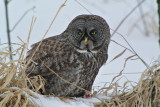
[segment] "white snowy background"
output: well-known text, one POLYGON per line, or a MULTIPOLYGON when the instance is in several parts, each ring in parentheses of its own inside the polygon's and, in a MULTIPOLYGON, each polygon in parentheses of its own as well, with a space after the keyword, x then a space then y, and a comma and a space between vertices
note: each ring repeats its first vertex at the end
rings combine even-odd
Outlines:
MULTIPOLYGON (((153 64, 159 59, 160 53, 160 48, 158 42, 158 22, 157 7, 156 0, 145 0, 141 7, 143 13, 144 19, 142 19, 140 12, 140 8, 137 8, 125 21, 118 30, 118 32, 123 35, 138 54, 147 64, 151 66, 153 64), (142 22, 145 20, 145 24, 142 22)), ((53 19, 60 5, 64 3, 64 0, 12 0, 9 4, 9 13, 10 29, 12 29, 15 24, 25 11, 35 6, 35 9, 29 12, 23 19, 20 23, 11 33, 11 38, 13 43, 20 43, 20 40, 16 37, 19 36, 22 40, 26 41, 27 39, 31 21, 33 16, 37 18, 37 19, 31 34, 30 45, 41 40, 49 25, 53 19)), ((59 34, 65 30, 69 23, 75 16, 83 14, 91 14, 84 8, 86 8, 93 14, 99 15, 105 19, 108 23, 111 29, 115 29, 118 25, 123 19, 137 4, 141 0, 78 0, 84 6, 82 6, 75 0, 68 0, 65 7, 62 8, 52 26, 50 30, 46 36, 46 38, 52 36, 59 34)), ((112 42, 111 41, 108 52, 109 56, 108 60, 105 65, 101 68, 93 86, 94 92, 101 88, 110 84, 112 80, 122 69, 126 58, 134 54, 127 51, 121 57, 110 63, 107 63, 110 61, 118 54, 124 50, 122 47, 112 42)), ((38 95, 39 99, 35 100, 40 106, 45 107, 88 107, 93 106, 93 102, 99 101, 95 98, 86 99, 78 98, 74 100, 62 101, 56 98, 38 95)), ((140 60, 129 60, 123 72, 123 75, 117 78, 115 81, 121 78, 118 83, 121 85, 128 80, 132 81, 133 85, 137 85, 136 84, 140 78, 141 73, 147 68, 140 60)), ((7 43, 6 26, 4 4, 3 0, 0 0, 0 43, 7 43)), ((121 44, 126 47, 129 47, 121 36, 115 34, 111 39, 121 44)), ((0 48, 4 48, 1 45, 0 48)))

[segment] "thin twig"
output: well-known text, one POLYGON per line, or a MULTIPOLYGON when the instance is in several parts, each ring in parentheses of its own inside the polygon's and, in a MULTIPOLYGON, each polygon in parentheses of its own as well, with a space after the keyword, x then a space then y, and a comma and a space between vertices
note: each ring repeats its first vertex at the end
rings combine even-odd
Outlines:
MULTIPOLYGON (((53 73, 59 78, 63 81, 71 85, 76 87, 77 88, 82 90, 90 94, 91 96, 91 92, 73 83, 67 80, 62 77, 57 73, 50 68, 50 67, 43 63, 43 64, 47 69, 53 73)), ((103 100, 99 98, 95 95, 93 96, 102 102, 106 104, 103 100)), ((42 60, 41 59, 41 61, 42 61, 42 60)))
MULTIPOLYGON (((141 17, 142 21, 145 32, 145 36, 146 34, 148 37, 149 33, 148 28, 147 26, 145 17, 143 15, 143 9, 141 5, 139 6, 139 10, 141 17)), ((137 0, 137 3, 139 3, 139 0, 137 0)))
POLYGON ((149 65, 140 57, 130 44, 123 35, 119 34, 125 41, 132 50, 136 55, 143 63, 148 69, 150 69, 149 65))
POLYGON ((77 0, 75 0, 76 2, 88 12, 91 14, 93 14, 88 10, 90 9, 88 9, 84 6, 77 0))
POLYGON ((114 35, 123 23, 135 10, 146 0, 142 0, 142 1, 138 3, 139 4, 135 6, 123 19, 119 24, 112 34, 112 37, 114 35))
MULTIPOLYGON (((5 4, 5 8, 6 20, 6 28, 7 26, 6 30, 7 28, 7 32, 8 42, 10 54, 11 52, 12 53, 11 41, 10 32, 9 20, 8 7, 8 0, 4 0, 5 4)), ((14 60, 13 59, 12 54, 11 54, 10 55, 10 61, 14 60)))
POLYGON ((137 55, 133 55, 128 57, 127 57, 125 61, 122 69, 119 73, 117 73, 119 74, 114 77, 113 78, 110 84, 111 85, 116 78, 121 76, 126 66, 128 60, 136 56, 137 55))
POLYGON ((30 58, 27 63, 25 67, 25 69, 26 69, 28 65, 29 65, 32 60, 32 59, 39 48, 42 42, 50 29, 53 23, 58 15, 60 11, 65 5, 67 1, 68 0, 65 0, 65 1, 59 8, 51 23, 49 26, 42 39, 38 45, 30 58))
POLYGON ((49 26, 49 27, 45 33, 43 38, 46 36, 51 27, 53 23, 57 17, 62 8, 64 7, 67 1, 68 0, 65 0, 65 1, 59 8, 54 18, 49 26))
POLYGON ((157 10, 158 14, 159 22, 159 26, 158 29, 159 27, 158 33, 159 31, 159 46, 160 44, 160 0, 157 0, 158 12, 157 10))
MULTIPOLYGON (((78 88, 86 92, 91 94, 90 91, 87 90, 75 84, 70 82, 67 80, 66 80, 57 73, 54 71, 49 67, 45 64, 43 62, 43 64, 47 69, 53 73, 59 78, 65 82, 78 88)), ((41 61, 42 63, 42 60, 41 61)))
MULTIPOLYGON (((103 9, 100 4, 100 6, 99 7, 97 3, 90 1, 85 0, 86 1, 84 1, 86 5, 87 3, 87 7, 89 5, 98 10, 104 14, 107 14, 106 9, 103 9)), ((90 9, 88 9, 85 7, 88 11, 90 9)), ((83 5, 83 7, 84 7, 84 6, 83 5)), ((90 11, 90 13, 91 13, 91 12, 90 11)))
MULTIPOLYGON (((131 72, 129 73, 121 73, 124 74, 140 74, 144 72, 131 72)), ((104 75, 115 75, 120 73, 109 73, 107 74, 101 74, 104 75)))
POLYGON ((122 45, 114 40, 110 40, 113 42, 122 47, 126 49, 132 53, 135 54, 132 50, 122 45))
MULTIPOLYGON (((16 43, 10 43, 13 45, 20 45, 22 44, 16 43)), ((0 43, 0 45, 7 45, 9 43, 0 43)))
MULTIPOLYGON (((29 38, 33 29, 33 26, 35 23, 36 18, 32 17, 32 19, 29 32, 28 36, 29 38)), ((30 63, 32 59, 32 57, 26 64, 24 68, 24 72, 25 71, 27 67, 30 63)), ((20 37, 19 39, 21 40, 20 37)), ((22 40, 22 42, 23 42, 23 41, 22 40)))
MULTIPOLYGON (((137 56, 148 69, 150 69, 149 65, 141 58, 130 44, 123 35, 117 32, 114 33, 116 33, 122 37, 130 48, 131 48, 131 50, 122 45, 117 42, 113 40, 112 41, 121 46, 124 48, 125 48, 137 56)), ((111 30, 112 30, 112 29, 111 28, 111 30)))
POLYGON ((13 27, 10 31, 11 32, 16 28, 25 16, 31 11, 35 9, 35 6, 33 6, 33 7, 27 10, 20 18, 13 27))

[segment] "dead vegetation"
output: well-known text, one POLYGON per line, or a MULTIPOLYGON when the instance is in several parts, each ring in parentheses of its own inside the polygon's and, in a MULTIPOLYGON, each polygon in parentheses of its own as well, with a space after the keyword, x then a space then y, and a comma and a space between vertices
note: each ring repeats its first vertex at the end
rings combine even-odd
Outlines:
MULTIPOLYGON (((127 92, 122 92, 121 94, 114 96, 110 101, 102 102, 104 103, 99 103, 95 104, 95 107, 159 107, 160 105, 160 63, 159 63, 157 64, 156 64, 149 69, 145 70, 141 76, 141 78, 137 85, 134 88, 127 92)), ((125 88, 124 86, 123 88, 125 88)), ((116 88, 117 90, 117 87, 116 88)))
POLYGON ((20 45, 16 50, 14 50, 13 54, 19 54, 19 58, 10 62, 6 62, 7 56, 8 58, 10 54, 6 48, 2 49, 0 53, 1 53, 0 64, 0 107, 35 107, 35 105, 31 100, 32 96, 33 98, 37 98, 29 89, 28 84, 33 87, 33 91, 38 92, 40 88, 42 88, 44 85, 43 80, 42 78, 38 76, 31 80, 32 79, 27 78, 27 77, 24 72, 25 67, 25 62, 24 57, 26 48, 26 44, 22 44, 24 45, 20 45))

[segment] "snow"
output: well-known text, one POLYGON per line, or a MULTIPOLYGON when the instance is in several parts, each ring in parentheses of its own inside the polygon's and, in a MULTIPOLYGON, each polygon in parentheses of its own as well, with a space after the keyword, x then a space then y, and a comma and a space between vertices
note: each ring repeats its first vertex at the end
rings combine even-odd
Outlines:
MULTIPOLYGON (((145 13, 145 18, 147 22, 146 26, 149 32, 147 37, 146 32, 141 19, 140 13, 138 8, 132 15, 130 15, 127 19, 117 31, 125 37, 130 44, 142 59, 150 66, 154 64, 156 60, 160 59, 160 50, 158 42, 158 33, 157 35, 158 27, 158 21, 156 0, 147 0, 142 4, 144 15, 145 13)), ((10 28, 12 28, 17 21, 25 11, 33 6, 37 7, 33 11, 29 12, 21 22, 11 34, 12 42, 15 43, 20 43, 20 40, 16 37, 18 36, 26 42, 28 34, 32 17, 35 16, 37 19, 31 34, 30 45, 42 39, 43 36, 56 13, 59 7, 64 1, 62 0, 52 0, 54 1, 46 0, 33 0, 35 1, 29 0, 17 0, 13 1, 9 4, 10 24, 11 24, 10 28)), ((106 19, 111 29, 116 29, 117 26, 121 21, 137 4, 137 0, 123 0, 119 1, 115 0, 99 0, 95 1, 91 0, 79 0, 81 4, 87 8, 92 14, 96 14, 101 16, 106 19)), ((126 58, 134 54, 130 53, 132 52, 127 51, 120 57, 113 61, 114 62, 109 63, 114 57, 124 50, 122 47, 112 42, 111 41, 108 52, 109 56, 107 63, 100 69, 98 76, 97 76, 93 86, 93 90, 96 91, 101 88, 105 86, 109 86, 112 80, 122 69, 126 58)), ((46 37, 48 37, 59 34, 64 31, 67 26, 72 19, 76 16, 82 14, 89 14, 87 10, 83 8, 80 4, 75 1, 77 0, 68 0, 65 7, 63 7, 52 26, 46 37)), ((32 99, 41 107, 88 107, 93 106, 93 103, 100 101, 95 98, 83 99, 85 98, 76 98, 69 100, 63 101, 57 98, 53 97, 48 97, 40 95, 35 93, 40 99, 32 99)), ((120 78, 122 78, 117 82, 122 86, 126 80, 134 81, 131 83, 136 86, 136 82, 140 79, 141 74, 147 67, 139 60, 129 60, 121 76, 116 78, 114 82, 120 78)), ((2 36, 0 36, 0 43, 6 43, 7 39, 5 27, 5 21, 4 8, 3 1, 0 1, 0 11, 1 9, 0 16, 0 25, 2 25, 0 32, 2 36)), ((131 48, 127 44, 122 37, 117 34, 115 34, 112 39, 126 47, 131 48)))
MULTIPOLYGON (((40 95, 36 93, 32 92, 37 98, 30 97, 30 100, 35 103, 37 103, 35 104, 39 107, 54 107, 52 106, 57 107, 76 107, 74 106, 81 107, 92 107, 95 103, 102 102, 99 99, 95 98, 75 98, 65 99, 67 98, 60 99, 56 97, 48 96, 49 97, 42 95, 40 95)), ((108 100, 108 102, 111 98, 111 97, 99 95, 100 96, 96 96, 102 100, 108 100)))
POLYGON ((93 106, 93 102, 95 100, 95 98, 89 99, 83 100, 85 99, 80 98, 68 100, 60 100, 59 98, 51 97, 47 97, 40 95, 38 95, 39 99, 32 99, 33 101, 37 103, 38 106, 47 107, 54 107, 52 106, 57 107, 74 107, 78 105, 80 107, 84 107, 93 106))

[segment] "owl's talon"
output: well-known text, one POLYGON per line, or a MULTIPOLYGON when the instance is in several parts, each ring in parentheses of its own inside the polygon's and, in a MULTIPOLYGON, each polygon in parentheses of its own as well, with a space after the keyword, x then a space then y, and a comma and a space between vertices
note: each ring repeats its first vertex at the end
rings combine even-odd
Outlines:
POLYGON ((91 94, 87 92, 86 92, 84 96, 84 98, 88 98, 86 99, 91 98, 91 94))

